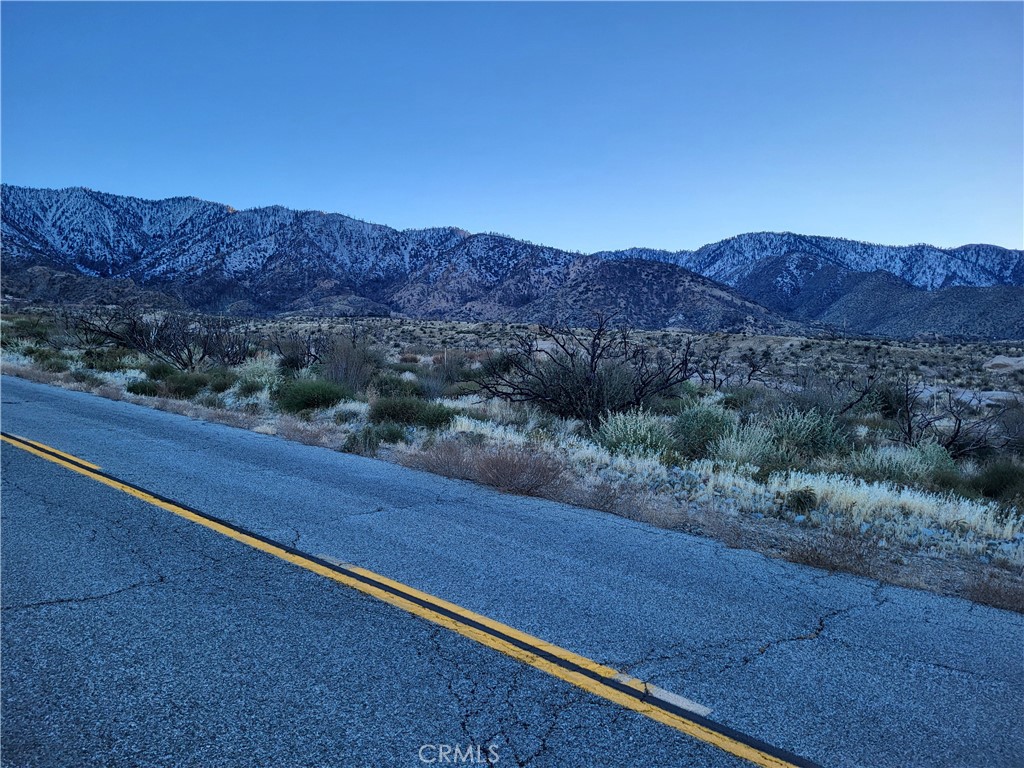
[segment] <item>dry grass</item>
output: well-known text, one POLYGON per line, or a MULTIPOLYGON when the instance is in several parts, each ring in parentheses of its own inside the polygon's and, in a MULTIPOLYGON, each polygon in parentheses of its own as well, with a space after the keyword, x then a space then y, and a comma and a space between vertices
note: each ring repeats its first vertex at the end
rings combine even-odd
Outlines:
POLYGON ((803 537, 795 541, 783 552, 786 560, 834 572, 845 572, 863 576, 874 577, 882 570, 880 561, 884 556, 880 548, 881 536, 876 533, 862 533, 858 530, 846 528, 829 528, 816 531, 813 536, 803 537))
POLYGON ((475 478, 481 482, 505 492, 521 495, 540 496, 550 496, 557 493, 565 482, 564 478, 567 468, 565 463, 547 452, 533 450, 527 446, 503 446, 491 449, 476 449, 470 459, 472 463, 475 478))
POLYGON ((402 451, 400 460, 406 465, 449 477, 472 480, 508 493, 557 499, 566 484, 567 465, 548 452, 527 446, 511 446, 485 447, 472 445, 456 440, 443 440, 423 449, 402 451))
POLYGON ((963 596, 972 601, 1001 609, 1024 613, 1024 581, 1019 574, 1015 575, 1010 573, 997 571, 989 571, 983 574, 978 574, 966 582, 963 592, 963 596))

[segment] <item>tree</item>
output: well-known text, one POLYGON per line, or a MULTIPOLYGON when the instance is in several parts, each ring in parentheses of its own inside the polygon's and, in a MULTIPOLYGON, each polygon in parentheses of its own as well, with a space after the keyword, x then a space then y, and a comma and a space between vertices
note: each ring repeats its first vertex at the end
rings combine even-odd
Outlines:
POLYGON ((590 327, 581 329, 559 328, 542 325, 532 332, 518 333, 505 353, 486 365, 480 383, 483 392, 510 402, 533 403, 557 416, 580 419, 595 428, 603 415, 649 405, 655 397, 667 395, 694 374, 694 341, 688 336, 673 350, 658 349, 640 340, 631 328, 612 324, 613 316, 596 314, 590 327))
POLYGON ((207 364, 232 365, 241 363, 255 351, 255 334, 252 329, 239 326, 227 318, 180 314, 167 312, 147 313, 134 305, 114 308, 96 309, 68 316, 63 320, 81 342, 97 345, 116 345, 145 354, 154 359, 165 362, 183 371, 193 371, 207 364))

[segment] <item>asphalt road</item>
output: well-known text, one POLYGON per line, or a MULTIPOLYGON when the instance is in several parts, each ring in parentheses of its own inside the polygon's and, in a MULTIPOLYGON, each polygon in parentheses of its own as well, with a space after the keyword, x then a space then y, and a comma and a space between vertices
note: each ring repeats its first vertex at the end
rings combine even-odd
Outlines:
MULTIPOLYGON (((96 463, 104 471, 313 555, 362 566, 687 697, 710 709, 712 719, 826 766, 1020 766, 1024 760, 1024 619, 1016 614, 777 561, 593 511, 515 497, 379 462, 5 377, 2 381, 2 428, 96 463)), ((470 640, 4 443, 2 450, 2 761, 4 766, 422 766, 444 745, 493 747, 502 766, 729 766, 750 764, 470 640)))

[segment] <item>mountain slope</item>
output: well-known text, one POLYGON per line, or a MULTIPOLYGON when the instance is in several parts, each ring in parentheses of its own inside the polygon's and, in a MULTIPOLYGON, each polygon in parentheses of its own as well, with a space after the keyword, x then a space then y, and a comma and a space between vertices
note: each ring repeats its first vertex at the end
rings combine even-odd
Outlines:
POLYGON ((764 261, 794 253, 800 253, 828 260, 845 269, 860 272, 886 271, 915 286, 929 290, 956 285, 983 287, 998 285, 1024 285, 1024 252, 990 245, 967 245, 951 249, 941 249, 930 245, 886 246, 835 238, 782 233, 761 232, 740 235, 690 251, 673 252, 641 249, 598 253, 600 257, 614 259, 648 259, 674 263, 728 285, 736 287, 758 270, 764 261))
POLYGON ((703 330, 734 328, 787 331, 804 322, 835 324, 868 333, 900 327, 903 335, 921 332, 992 336, 992 295, 1011 302, 1014 290, 984 293, 994 287, 1024 285, 1024 253, 980 244, 945 250, 926 246, 893 247, 785 233, 753 233, 678 253, 640 249, 584 255, 490 234, 473 234, 451 227, 402 231, 340 215, 272 206, 242 211, 190 197, 151 201, 81 189, 47 190, 3 185, 0 230, 6 294, 68 301, 62 290, 74 284, 74 296, 104 293, 84 283, 22 274, 31 267, 83 277, 126 280, 143 292, 157 291, 199 310, 245 313, 313 312, 322 314, 399 312, 410 317, 531 320, 557 317, 584 319, 595 310, 620 312, 647 327, 680 326, 703 330), (873 297, 881 307, 902 305, 910 315, 897 320, 857 308, 873 297), (959 285, 972 291, 935 290, 959 285))

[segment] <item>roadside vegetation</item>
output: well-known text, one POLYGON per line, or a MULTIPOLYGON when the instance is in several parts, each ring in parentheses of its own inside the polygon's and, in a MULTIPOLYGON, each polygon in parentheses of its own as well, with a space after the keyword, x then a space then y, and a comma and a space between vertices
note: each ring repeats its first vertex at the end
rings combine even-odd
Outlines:
POLYGON ((336 450, 361 453, 516 493, 546 497, 701 535, 823 568, 851 572, 1024 611, 1024 366, 1024 348, 987 344, 755 337, 635 331, 602 316, 585 329, 421 322, 388 319, 247 321, 146 312, 131 307, 3 315, 3 372, 244 427, 336 450))

